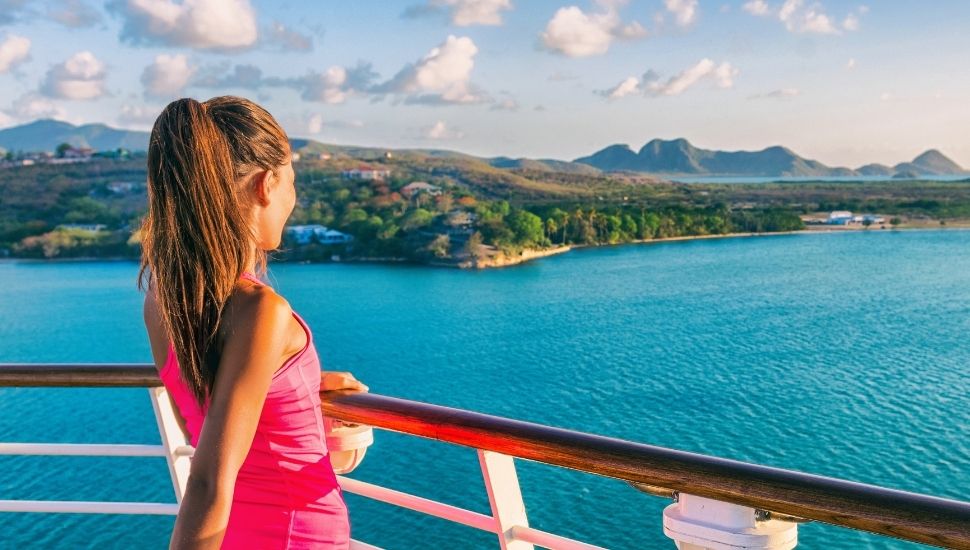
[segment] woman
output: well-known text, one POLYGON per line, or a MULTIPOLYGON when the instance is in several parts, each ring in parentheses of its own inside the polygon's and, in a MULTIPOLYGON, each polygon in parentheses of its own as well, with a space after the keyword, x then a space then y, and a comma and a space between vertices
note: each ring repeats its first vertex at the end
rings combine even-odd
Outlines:
POLYGON ((281 296, 257 277, 266 271, 266 252, 279 247, 283 227, 295 204, 294 175, 288 138, 275 119, 261 107, 243 98, 222 95, 201 103, 188 97, 169 103, 153 125, 148 152, 148 212, 142 228, 143 255, 138 288, 146 287, 145 321, 156 365, 196 450, 171 541, 171 548, 349 548, 350 530, 347 509, 328 457, 320 407, 320 390, 367 390, 348 373, 322 373, 309 328, 281 296))

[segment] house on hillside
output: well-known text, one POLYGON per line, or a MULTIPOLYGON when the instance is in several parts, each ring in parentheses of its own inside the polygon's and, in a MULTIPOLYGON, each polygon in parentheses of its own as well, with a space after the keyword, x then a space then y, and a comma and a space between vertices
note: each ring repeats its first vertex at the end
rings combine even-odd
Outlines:
POLYGON ((104 224, 86 224, 70 223, 68 224, 61 224, 55 227, 56 229, 63 230, 82 231, 80 232, 96 233, 100 231, 106 230, 107 226, 104 224))
POLYGON ((353 236, 333 229, 327 229, 321 236, 317 236, 321 244, 342 244, 347 243, 353 240, 353 236))
POLYGON ((63 158, 76 158, 78 159, 89 158, 93 155, 94 151, 92 148, 88 147, 74 148, 76 147, 69 147, 64 150, 63 158))
POLYGON ((342 171, 342 176, 347 179, 374 180, 383 180, 389 178, 391 174, 391 171, 386 169, 378 169, 366 165, 362 165, 356 168, 342 171))
POLYGON ((138 185, 134 182, 118 181, 107 183, 107 190, 115 194, 122 195, 132 192, 138 185))
POLYGON ((286 234, 298 244, 303 245, 309 244, 314 242, 322 244, 339 244, 346 243, 352 240, 352 236, 319 224, 310 224, 306 225, 292 225, 286 227, 286 234))
POLYGON ((423 181, 416 181, 408 184, 401 188, 400 192, 404 197, 409 198, 421 193, 426 193, 433 196, 440 195, 442 191, 440 187, 428 183, 423 181))

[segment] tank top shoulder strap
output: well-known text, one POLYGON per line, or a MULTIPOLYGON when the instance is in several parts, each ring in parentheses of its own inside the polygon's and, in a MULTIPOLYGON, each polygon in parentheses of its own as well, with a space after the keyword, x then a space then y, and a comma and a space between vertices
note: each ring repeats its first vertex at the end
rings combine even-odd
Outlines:
POLYGON ((247 271, 242 273, 240 279, 245 279, 261 284, 269 286, 266 282, 260 279, 254 274, 247 271))

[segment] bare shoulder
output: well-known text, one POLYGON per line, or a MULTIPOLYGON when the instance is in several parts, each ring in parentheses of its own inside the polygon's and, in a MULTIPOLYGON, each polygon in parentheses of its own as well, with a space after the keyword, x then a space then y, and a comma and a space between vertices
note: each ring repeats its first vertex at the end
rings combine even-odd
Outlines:
POLYGON ((271 333, 280 330, 285 332, 288 327, 292 312, 290 304, 270 287, 265 285, 245 285, 237 288, 230 297, 223 311, 222 325, 225 329, 224 337, 239 331, 246 332, 253 330, 270 330, 271 333))

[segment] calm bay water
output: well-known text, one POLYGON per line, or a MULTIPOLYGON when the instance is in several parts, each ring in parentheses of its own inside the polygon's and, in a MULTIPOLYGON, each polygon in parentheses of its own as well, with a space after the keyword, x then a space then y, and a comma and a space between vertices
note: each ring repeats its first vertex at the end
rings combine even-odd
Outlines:
MULTIPOLYGON (((581 250, 509 269, 477 272, 381 265, 274 265, 270 281, 310 324, 325 369, 352 371, 375 392, 715 455, 966 500, 970 499, 970 382, 970 231, 872 232, 684 242, 581 250)), ((148 362, 151 358, 141 319, 141 298, 133 283, 138 266, 125 262, 0 262, 0 362, 148 362)), ((664 500, 644 495, 621 482, 517 460, 531 525, 611 548, 674 548, 661 532, 664 500)), ((0 441, 154 443, 159 441, 145 389, 0 389, 0 441)), ((52 499, 174 502, 167 469, 162 459, 0 457, 0 499, 52 499)), ((474 450, 378 431, 374 445, 353 477, 487 513, 488 503, 474 450)), ((85 515, 0 514, 0 547, 165 548, 174 518, 85 515)), ((354 537, 388 548, 496 548, 494 536, 347 494, 354 537)), ((920 547, 838 528, 811 524, 800 527, 801 547, 835 549, 920 547)))
MULTIPOLYGON (((909 179, 900 179, 889 176, 825 176, 793 177, 765 176, 705 176, 670 176, 671 181, 684 183, 707 184, 754 184, 777 183, 808 183, 812 182, 835 183, 864 182, 900 182, 913 181, 909 179)), ((920 181, 945 182, 959 182, 967 180, 970 174, 964 174, 951 175, 921 175, 914 179, 920 181)))

